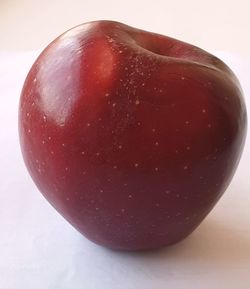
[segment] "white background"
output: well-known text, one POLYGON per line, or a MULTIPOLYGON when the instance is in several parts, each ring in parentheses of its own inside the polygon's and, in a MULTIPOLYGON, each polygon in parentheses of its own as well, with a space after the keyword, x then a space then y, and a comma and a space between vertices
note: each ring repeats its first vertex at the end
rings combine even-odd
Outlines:
POLYGON ((250 7, 250 0, 211 0, 207 1, 195 0, 121 0, 39 0, 0 0, 0 49, 38 49, 45 46, 59 34, 70 28, 83 22, 101 19, 108 19, 120 21, 132 26, 155 32, 161 33, 190 42, 208 50, 228 50, 232 52, 237 52, 250 54, 250 19, 249 15, 250 7))
POLYGON ((72 26, 86 21, 98 19, 113 19, 148 30, 170 35, 195 44, 212 51, 217 50, 216 54, 230 65, 241 81, 249 111, 250 107, 250 48, 249 35, 250 19, 248 21, 249 1, 184 1, 89 1, 65 1, 0 0, 0 7, 0 193, 0 289, 148 289, 218 289, 250 289, 250 180, 248 167, 250 160, 250 142, 248 138, 241 162, 233 181, 223 197, 213 211, 202 224, 189 238, 177 245, 156 252, 140 253, 125 253, 110 251, 89 242, 69 225, 44 199, 35 187, 25 169, 20 152, 17 133, 17 112, 19 95, 25 77, 38 52, 31 50, 43 47, 57 35, 72 26))

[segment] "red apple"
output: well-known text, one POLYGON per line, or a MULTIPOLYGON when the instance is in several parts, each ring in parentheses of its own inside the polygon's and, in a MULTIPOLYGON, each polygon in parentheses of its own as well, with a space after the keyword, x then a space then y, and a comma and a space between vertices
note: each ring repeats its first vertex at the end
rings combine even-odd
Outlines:
POLYGON ((201 49, 175 39, 137 29, 113 21, 97 21, 75 27, 54 40, 42 53, 31 68, 22 91, 19 110, 19 130, 22 152, 28 170, 36 185, 48 201, 77 229, 89 239, 101 245, 116 249, 135 250, 157 248, 180 241, 194 230, 212 209, 229 184, 238 164, 244 144, 247 119, 245 106, 239 82, 233 73, 221 60, 201 49))

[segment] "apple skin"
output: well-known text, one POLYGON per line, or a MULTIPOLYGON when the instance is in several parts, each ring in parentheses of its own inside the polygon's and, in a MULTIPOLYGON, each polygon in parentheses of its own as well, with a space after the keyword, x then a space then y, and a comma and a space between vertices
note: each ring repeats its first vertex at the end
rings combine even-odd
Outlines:
POLYGON ((21 96, 19 110, 19 135, 24 161, 33 180, 46 199, 82 234, 94 242, 113 249, 138 250, 158 248, 178 242, 190 234, 208 214, 227 188, 237 167, 245 141, 247 124, 247 115, 240 85, 232 71, 216 57, 192 45, 164 36, 137 29, 112 21, 95 21, 75 27, 54 40, 40 55, 32 67, 25 81, 21 96))

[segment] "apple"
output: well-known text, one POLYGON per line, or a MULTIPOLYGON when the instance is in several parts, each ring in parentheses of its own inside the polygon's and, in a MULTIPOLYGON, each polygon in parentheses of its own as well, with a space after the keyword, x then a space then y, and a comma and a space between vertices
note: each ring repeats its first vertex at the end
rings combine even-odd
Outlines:
POLYGON ((30 70, 22 90, 19 109, 19 131, 21 148, 25 163, 31 176, 38 188, 55 209, 70 223, 85 236, 94 242, 113 249, 130 250, 140 250, 158 248, 178 242, 190 234, 208 214, 227 188, 237 167, 246 138, 247 115, 240 84, 229 67, 216 57, 197 47, 172 38, 130 27, 114 21, 95 21, 75 27, 55 39, 40 55, 30 70))

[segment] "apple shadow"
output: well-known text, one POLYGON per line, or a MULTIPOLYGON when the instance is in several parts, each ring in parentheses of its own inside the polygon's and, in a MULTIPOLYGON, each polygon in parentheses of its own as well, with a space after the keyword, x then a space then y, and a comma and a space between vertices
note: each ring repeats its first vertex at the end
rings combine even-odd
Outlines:
POLYGON ((226 223, 225 219, 219 220, 210 215, 191 235, 182 241, 174 245, 158 250, 135 252, 115 251, 101 247, 81 238, 81 240, 77 238, 78 248, 72 259, 72 266, 74 269, 74 277, 81 282, 87 276, 91 275, 95 283, 103 288, 113 288, 114 284, 121 284, 126 287, 114 287, 117 288, 154 288, 156 283, 159 288, 166 288, 166 281, 173 288, 182 282, 186 282, 186 288, 202 288, 193 286, 193 277, 198 282, 203 282, 204 275, 209 280, 214 280, 215 276, 225 276, 231 272, 229 277, 225 282, 235 282, 235 276, 238 276, 237 282, 244 278, 248 278, 248 272, 250 268, 250 239, 249 230, 237 230, 237 224, 226 223), (179 279, 181 275, 183 279, 179 279))
POLYGON ((250 236, 245 232, 236 231, 236 228, 232 226, 219 223, 217 219, 208 218, 188 237, 180 242, 164 249, 139 252, 116 252, 108 250, 110 255, 119 255, 119 259, 121 258, 133 263, 135 263, 139 266, 143 266, 145 265, 157 270, 162 267, 160 270, 164 274, 164 267, 181 268, 181 267, 188 271, 189 266, 199 269, 202 266, 210 266, 218 268, 239 267, 246 265, 250 267, 250 236))

